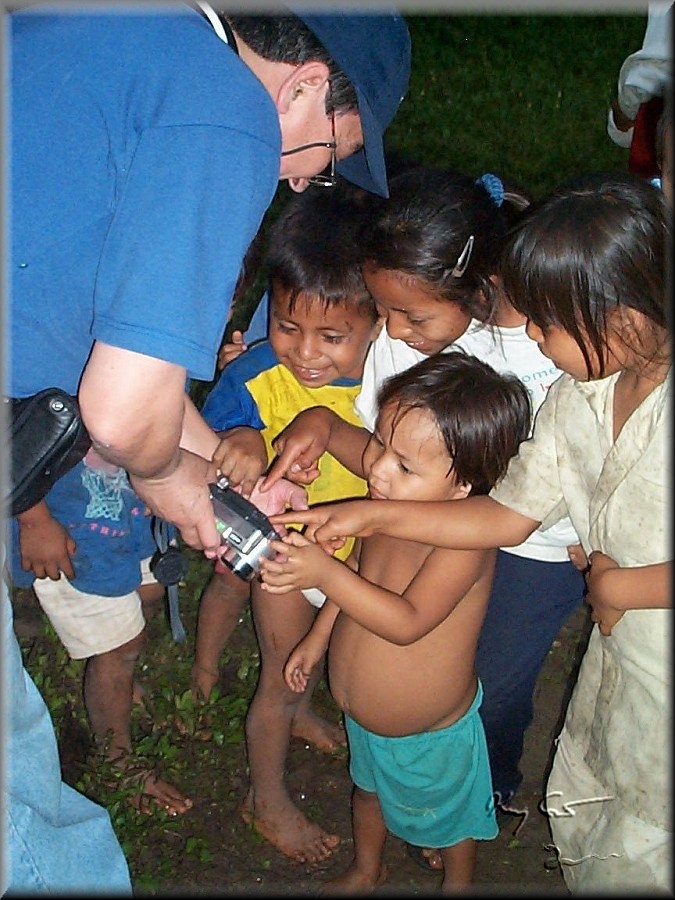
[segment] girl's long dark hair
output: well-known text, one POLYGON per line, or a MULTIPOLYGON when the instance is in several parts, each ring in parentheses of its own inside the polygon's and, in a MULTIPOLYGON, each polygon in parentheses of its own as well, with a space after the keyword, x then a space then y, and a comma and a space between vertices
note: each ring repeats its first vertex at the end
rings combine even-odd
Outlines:
POLYGON ((596 356, 602 373, 609 314, 619 306, 639 311, 659 329, 669 328, 666 304, 667 249, 670 245, 671 228, 665 199, 661 191, 641 177, 630 173, 591 173, 563 184, 548 197, 530 207, 507 239, 501 270, 505 288, 514 307, 540 328, 560 327, 573 337, 583 354, 590 374, 593 368, 587 347, 589 343, 596 356))

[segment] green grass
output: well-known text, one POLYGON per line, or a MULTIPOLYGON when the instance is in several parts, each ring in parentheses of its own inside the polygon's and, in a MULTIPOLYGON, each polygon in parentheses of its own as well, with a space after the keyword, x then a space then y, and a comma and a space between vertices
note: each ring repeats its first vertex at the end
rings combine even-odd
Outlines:
POLYGON ((410 90, 387 134, 389 147, 427 164, 452 165, 472 175, 491 171, 520 183, 536 196, 551 189, 561 180, 577 172, 626 166, 626 153, 609 140, 606 130, 607 108, 615 90, 619 68, 626 55, 641 46, 647 16, 633 15, 531 15, 409 16, 413 53, 410 90))

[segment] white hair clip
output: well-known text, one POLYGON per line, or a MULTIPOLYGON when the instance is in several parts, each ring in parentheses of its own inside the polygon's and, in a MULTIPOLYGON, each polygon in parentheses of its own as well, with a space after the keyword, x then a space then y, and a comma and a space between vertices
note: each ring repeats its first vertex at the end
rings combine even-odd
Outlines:
POLYGON ((451 272, 452 277, 459 278, 463 276, 468 266, 471 256, 474 244, 474 236, 470 235, 460 254, 454 267, 451 272))

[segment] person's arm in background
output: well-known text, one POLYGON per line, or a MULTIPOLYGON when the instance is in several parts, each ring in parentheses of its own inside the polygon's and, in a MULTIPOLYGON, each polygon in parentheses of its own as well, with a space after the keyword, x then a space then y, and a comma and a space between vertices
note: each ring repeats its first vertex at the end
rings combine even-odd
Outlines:
POLYGON ((626 610, 670 608, 672 604, 671 584, 672 580, 672 561, 651 565, 635 567, 621 567, 612 558, 595 550, 590 554, 588 571, 586 575, 587 591, 586 601, 591 608, 591 620, 597 622, 602 635, 609 636, 614 625, 623 617, 626 610))
POLYGON ((188 545, 213 555, 220 545, 207 485, 215 477, 215 466, 202 456, 181 447, 201 447, 205 436, 191 410, 187 418, 185 394, 186 373, 183 367, 149 356, 96 342, 82 377, 79 396, 83 419, 92 439, 92 444, 103 458, 126 469, 133 487, 155 514, 175 524, 188 545))
POLYGON ((613 142, 626 149, 630 147, 635 119, 640 106, 655 96, 662 94, 671 66, 671 32, 672 2, 657 2, 648 4, 648 18, 642 47, 624 60, 619 72, 616 94, 608 112, 607 132, 613 142))

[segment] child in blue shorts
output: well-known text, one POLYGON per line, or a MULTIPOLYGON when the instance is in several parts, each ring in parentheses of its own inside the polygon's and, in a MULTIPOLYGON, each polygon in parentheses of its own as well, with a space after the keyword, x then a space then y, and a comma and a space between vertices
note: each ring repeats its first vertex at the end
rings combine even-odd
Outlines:
MULTIPOLYGON (((290 689, 303 692, 328 647, 330 689, 345 718, 354 788, 352 803, 354 859, 347 873, 330 884, 342 892, 368 892, 387 879, 382 857, 387 830, 413 845, 439 847, 444 867, 444 891, 471 885, 477 842, 498 836, 485 732, 478 711, 483 693, 475 668, 476 647, 489 596, 495 561, 494 551, 446 551, 430 545, 378 535, 363 537, 359 556, 346 564, 330 556, 308 536, 293 532, 274 544, 278 557, 263 564, 263 588, 273 594, 316 586, 328 596, 311 630, 290 655, 283 674, 290 689)), ((528 433, 531 414, 527 390, 513 374, 502 374, 460 350, 432 356, 384 382, 378 394, 378 420, 362 458, 371 500, 445 501, 486 494, 505 472, 508 462, 528 433)))

